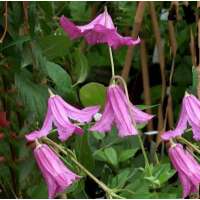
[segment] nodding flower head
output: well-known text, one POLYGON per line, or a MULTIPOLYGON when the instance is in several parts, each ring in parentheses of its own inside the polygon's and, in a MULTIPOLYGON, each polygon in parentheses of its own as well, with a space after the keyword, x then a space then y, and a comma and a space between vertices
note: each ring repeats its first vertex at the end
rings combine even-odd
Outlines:
POLYGON ((177 144, 171 146, 168 151, 170 159, 172 163, 178 174, 180 182, 181 182, 183 189, 182 197, 184 198, 186 197, 193 192, 197 192, 198 190, 199 185, 200 181, 200 166, 194 158, 188 151, 184 150, 182 145, 181 144, 177 144))
POLYGON ((140 110, 136 107, 130 103, 120 86, 113 84, 108 87, 107 93, 107 97, 105 106, 104 111, 102 115, 100 120, 96 122, 96 124, 91 127, 90 130, 91 131, 105 132, 111 130, 113 124, 115 124, 118 129, 119 133, 119 136, 122 137, 132 135, 136 135, 137 133, 136 126, 135 128, 135 123, 145 123, 149 120, 152 119, 153 115, 150 115, 140 110), (134 123, 133 121, 134 118, 134 123))
POLYGON ((81 110, 74 107, 69 104, 63 100, 60 96, 56 95, 51 95, 48 101, 48 105, 47 112, 42 128, 39 130, 34 131, 27 135, 26 134, 26 138, 28 141, 32 141, 38 138, 45 136, 47 136, 52 128, 53 123, 57 129, 60 141, 64 141, 66 140, 74 133, 83 134, 83 130, 75 123, 71 123, 70 119, 76 121, 80 123, 88 122, 92 120, 93 115, 94 115, 98 112, 99 108, 99 106, 95 106, 87 107, 81 110))
POLYGON ((84 37, 88 43, 92 45, 100 43, 107 43, 110 47, 117 48, 124 45, 129 45, 127 46, 139 44, 140 40, 138 37, 135 41, 133 38, 129 37, 122 37, 117 31, 113 23, 111 16, 108 13, 106 8, 105 11, 97 16, 97 17, 88 24, 81 26, 77 26, 67 18, 63 15, 60 19, 60 24, 61 26, 71 39, 75 39, 80 37, 84 37))
POLYGON ((182 106, 178 122, 176 128, 173 130, 168 131, 162 134, 162 136, 161 136, 163 140, 168 140, 174 137, 182 135, 187 127, 188 123, 192 128, 193 134, 193 138, 196 140, 200 140, 200 114, 199 116, 200 110, 200 102, 194 95, 186 93, 182 101, 182 106))
POLYGON ((36 160, 38 166, 41 171, 42 174, 48 187, 48 197, 51 198, 55 198, 58 193, 63 192, 76 180, 78 180, 80 177, 75 174, 67 168, 64 164, 54 152, 45 144, 38 144, 34 150, 34 156, 36 160))

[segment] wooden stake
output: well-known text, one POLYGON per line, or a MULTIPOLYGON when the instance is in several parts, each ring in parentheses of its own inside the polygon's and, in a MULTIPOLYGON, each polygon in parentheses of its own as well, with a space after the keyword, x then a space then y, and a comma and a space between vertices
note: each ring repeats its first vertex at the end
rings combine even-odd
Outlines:
MULTIPOLYGON (((137 8, 135 17, 133 25, 133 27, 131 35, 133 38, 137 38, 140 30, 141 28, 143 18, 144 14, 144 13, 146 2, 140 1, 137 8)), ((134 46, 129 46, 126 54, 125 63, 123 67, 122 73, 121 75, 126 81, 129 75, 130 70, 133 56, 133 52, 134 46)))
POLYGON ((160 142, 160 136, 163 130, 164 123, 163 118, 163 113, 162 111, 163 103, 165 95, 166 85, 165 72, 165 68, 164 51, 162 45, 161 37, 160 32, 159 26, 157 18, 155 9, 154 2, 149 2, 149 9, 154 33, 156 41, 156 45, 158 49, 159 55, 159 59, 161 76, 162 84, 161 97, 160 104, 158 110, 158 129, 159 133, 157 138, 157 142, 160 142))
MULTIPOLYGON (((143 81, 144 95, 144 99, 145 105, 151 105, 151 103, 150 88, 149 77, 148 62, 146 48, 145 41, 143 40, 141 40, 140 49, 140 56, 142 72, 143 81)), ((147 126, 148 131, 149 131, 153 129, 153 126, 152 121, 150 121, 147 126)), ((149 109, 146 109, 146 112, 150 114, 152 114, 150 107, 149 109)))

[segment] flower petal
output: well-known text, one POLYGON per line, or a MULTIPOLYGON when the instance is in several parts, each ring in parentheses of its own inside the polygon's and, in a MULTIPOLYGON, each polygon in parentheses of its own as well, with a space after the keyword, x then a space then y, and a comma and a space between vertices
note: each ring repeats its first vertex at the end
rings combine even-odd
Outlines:
POLYGON ((109 15, 107 11, 104 11, 104 12, 100 14, 93 20, 88 24, 83 26, 77 26, 81 31, 82 32, 94 29, 96 25, 99 25, 104 27, 108 29, 115 29, 111 16, 109 15))
POLYGON ((55 198, 56 194, 60 192, 62 192, 67 188, 76 180, 80 178, 80 177, 75 174, 68 169, 58 157, 46 144, 42 144, 41 146, 37 146, 34 150, 34 155, 38 165, 46 182, 48 186, 49 199, 50 198, 55 198))
POLYGON ((54 119, 54 123, 57 128, 59 136, 59 139, 63 141, 67 139, 76 131, 78 131, 78 133, 82 133, 81 128, 76 125, 72 124, 69 120, 64 108, 63 107, 60 103, 61 102, 56 101, 55 95, 54 97, 49 98, 49 102, 48 102, 52 112, 54 119))
POLYGON ((127 100, 127 98, 124 93, 122 89, 118 86, 116 86, 116 88, 121 96, 121 98, 122 98, 125 103, 126 101, 127 108, 129 105, 132 112, 132 114, 131 112, 132 116, 136 123, 145 123, 152 119, 154 116, 155 115, 151 115, 142 111, 135 106, 130 102, 130 104, 127 100))
POLYGON ((169 148, 169 155, 173 165, 176 170, 179 174, 179 177, 181 177, 183 182, 182 183, 184 187, 184 189, 183 196, 188 195, 188 191, 190 190, 190 192, 196 187, 199 185, 200 181, 200 166, 196 160, 194 158, 188 151, 184 150, 182 145, 178 144, 174 146, 169 148), (187 178, 187 181, 186 181, 184 176, 188 177, 187 178), (190 185, 185 185, 188 184, 190 185))
POLYGON ((81 30, 79 28, 78 29, 76 25, 67 18, 65 16, 61 16, 60 20, 60 24, 61 26, 67 34, 68 34, 71 39, 74 39, 78 38, 82 36, 81 30))
POLYGON ((168 131, 163 133, 161 136, 162 139, 164 140, 168 140, 177 136, 179 136, 183 134, 185 129, 187 128, 187 120, 188 120, 186 108, 185 108, 186 106, 183 100, 182 105, 181 112, 179 118, 179 120, 175 129, 173 130, 168 131))
POLYGON ((83 36, 84 36, 88 44, 94 45, 95 44, 102 43, 106 43, 111 47, 115 49, 123 45, 129 45, 127 46, 139 44, 140 40, 140 39, 133 40, 133 38, 129 37, 123 37, 119 34, 118 34, 111 17, 106 10, 104 12, 99 15, 93 20, 88 24, 81 26, 77 26, 68 19, 66 17, 62 16, 60 19, 60 24, 64 30, 66 32, 67 32, 70 38, 73 39, 83 36))
POLYGON ((179 177, 182 187, 183 187, 182 198, 186 198, 191 192, 193 185, 190 181, 185 174, 181 173, 179 173, 179 177))
POLYGON ((126 136, 131 135, 135 135, 137 134, 137 130, 136 129, 133 125, 131 117, 129 111, 127 107, 127 102, 122 97, 119 92, 118 88, 119 86, 114 85, 110 85, 108 89, 109 100, 111 104, 112 108, 114 112, 115 120, 114 118, 117 127, 119 131, 119 136, 123 137, 126 136))
POLYGON ((194 125, 195 123, 195 125, 200 127, 200 115, 199 117, 200 109, 200 103, 194 95, 186 95, 183 100, 185 105, 185 109, 186 109, 188 118, 194 125))
POLYGON ((51 111, 49 107, 48 108, 45 118, 42 128, 40 130, 31 132, 31 133, 25 136, 28 141, 34 141, 34 140, 42 137, 47 136, 52 128, 53 117, 51 111))
POLYGON ((108 99, 108 94, 107 96, 106 104, 104 110, 104 111, 102 115, 100 120, 95 123, 95 125, 94 125, 88 130, 93 131, 104 132, 109 131, 111 130, 113 121, 114 119, 114 114, 110 103, 108 99))
POLYGON ((69 104, 63 100, 60 96, 56 95, 54 97, 57 102, 57 103, 62 105, 65 111, 65 112, 68 116, 70 118, 79 122, 88 122, 92 120, 93 115, 94 115, 98 112, 99 108, 99 106, 93 106, 87 107, 81 110, 74 107, 69 104))

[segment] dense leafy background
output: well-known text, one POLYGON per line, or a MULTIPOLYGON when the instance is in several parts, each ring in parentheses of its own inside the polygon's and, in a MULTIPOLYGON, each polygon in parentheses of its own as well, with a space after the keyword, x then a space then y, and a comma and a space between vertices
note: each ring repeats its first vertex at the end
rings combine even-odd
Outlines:
MULTIPOLYGON (((59 17, 63 14, 78 24, 84 24, 102 11, 105 4, 113 18, 114 22, 122 34, 126 35, 130 34, 137 2, 28 2, 28 25, 24 16, 23 2, 8 2, 8 31, 5 39, 0 46, 0 88, 1 110, 7 111, 7 118, 11 123, 8 128, 2 128, 4 139, 0 141, 0 154, 7 159, 0 164, 0 198, 47 198, 47 189, 33 158, 31 148, 27 146, 24 135, 33 130, 40 127, 47 107, 48 87, 72 104, 78 107, 100 104, 103 108, 105 97, 105 91, 110 79, 111 73, 107 47, 105 45, 89 46, 81 39, 76 41, 71 41, 59 26, 59 17)), ((155 159, 152 153, 153 144, 146 143, 152 165, 152 174, 150 178, 144 168, 144 161, 138 141, 136 137, 131 137, 127 139, 119 139, 115 129, 105 135, 103 134, 87 132, 87 127, 85 127, 85 133, 83 137, 73 136, 65 144, 73 149, 81 163, 110 187, 121 189, 120 195, 129 198, 179 198, 181 194, 181 188, 174 171, 171 166, 166 153, 158 149, 159 165, 155 165, 155 159)), ((175 23, 178 47, 172 91, 174 114, 175 120, 178 115, 181 99, 185 91, 192 83, 192 64, 189 50, 190 26, 195 30, 195 24, 188 25, 183 18, 175 23)), ((147 43, 151 88, 152 105, 159 104, 161 86, 159 65, 152 62, 155 43, 155 39, 152 33, 152 27, 147 6, 140 35, 147 43)), ((104 197, 104 193, 92 180, 87 177, 68 161, 70 168, 78 174, 84 175, 82 179, 71 187, 66 194, 70 198, 91 198, 104 197)), ((130 95, 135 104, 143 104, 143 91, 139 47, 135 47, 134 57, 128 83, 130 95)), ((168 78, 171 64, 167 26, 167 21, 159 20, 161 35, 164 40, 166 67, 166 76, 168 78)), ((127 47, 114 51, 114 57, 117 73, 120 74, 124 63, 127 47)), ((162 9, 170 9, 170 2, 156 2, 156 11, 159 18, 162 9)), ((4 18, 0 17, 0 31, 3 32, 4 26, 4 18)), ((0 2, 0 12, 3 16, 4 2, 0 2)), ((151 108, 156 115, 158 106, 151 108)), ((180 13, 183 17, 183 9, 180 5, 180 13)), ((56 140, 56 135, 50 137, 56 140)), ((157 123, 155 119, 155 129, 157 123)))

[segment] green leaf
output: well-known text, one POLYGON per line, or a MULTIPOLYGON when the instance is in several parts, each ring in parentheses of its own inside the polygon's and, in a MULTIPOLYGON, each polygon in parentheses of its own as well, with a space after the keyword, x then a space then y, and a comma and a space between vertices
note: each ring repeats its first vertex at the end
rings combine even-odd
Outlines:
POLYGON ((159 104, 155 104, 157 105, 136 105, 136 107, 137 107, 141 110, 149 109, 150 108, 154 108, 159 106, 159 104))
POLYGON ((102 140, 105 136, 105 134, 104 133, 94 132, 92 133, 93 137, 94 137, 98 140, 102 140))
POLYGON ((98 160, 106 162, 116 167, 118 164, 118 159, 116 150, 112 147, 108 147, 108 148, 97 149, 99 150, 95 151, 93 155, 96 160, 98 160))
POLYGON ((75 143, 75 147, 78 159, 88 170, 92 171, 94 168, 94 161, 90 147, 88 141, 88 133, 84 133, 84 135, 82 136, 76 137, 75 143))
POLYGON ((19 179, 20 187, 23 188, 26 186, 26 179, 28 179, 32 172, 35 166, 35 162, 34 161, 31 157, 19 163, 19 179))
POLYGON ((30 197, 36 199, 41 198, 46 199, 48 197, 47 188, 47 187, 43 180, 38 184, 36 185, 31 186, 33 187, 28 188, 28 191, 27 192, 30 197))
POLYGON ((20 72, 15 74, 15 83, 18 91, 25 106, 25 109, 29 111, 30 114, 36 114, 34 115, 41 119, 44 115, 46 110, 46 104, 48 95, 46 87, 36 84, 30 80, 31 76, 30 76, 29 72, 24 70, 20 72))
POLYGON ((104 105, 105 100, 106 96, 106 87, 100 83, 92 82, 83 86, 80 90, 80 98, 81 102, 84 106, 101 105, 102 108, 104 105))
POLYGON ((123 162, 134 156, 135 154, 139 149, 137 148, 135 149, 130 149, 124 150, 119 153, 119 162, 123 162))
POLYGON ((118 164, 118 159, 116 150, 112 147, 110 147, 105 149, 104 148, 105 157, 106 157, 108 162, 114 166, 117 166, 118 164))
POLYGON ((84 82, 87 77, 88 71, 88 63, 87 59, 83 53, 78 49, 75 53, 74 56, 76 65, 75 63, 75 70, 78 77, 78 79, 74 85, 72 86, 75 86, 80 83, 84 82))
POLYGON ((56 58, 60 58, 63 57, 69 53, 68 49, 69 49, 71 45, 71 41, 64 35, 48 35, 50 36, 46 36, 41 39, 40 39, 39 43, 42 49, 43 54, 49 59, 52 60, 56 58))
POLYGON ((192 66, 192 84, 191 89, 194 94, 196 94, 198 83, 198 74, 195 66, 192 66))
POLYGON ((9 42, 9 43, 4 45, 4 47, 3 45, 2 48, 0 44, 1 49, 0 47, 0 51, 1 51, 13 46, 20 46, 24 44, 22 43, 24 43, 31 40, 30 36, 21 36, 17 38, 13 41, 9 42))
POLYGON ((155 184, 159 186, 157 187, 161 187, 161 185, 168 181, 175 173, 175 170, 171 169, 171 167, 169 163, 165 163, 167 164, 162 164, 158 165, 153 168, 153 175, 150 177, 146 177, 144 178, 155 184))
POLYGON ((59 65, 55 63, 47 61, 46 64, 45 68, 46 68, 48 76, 52 79, 56 86, 56 89, 62 93, 66 93, 64 92, 70 93, 72 89, 71 80, 71 79, 67 72, 59 65))
POLYGON ((109 184, 111 188, 122 188, 128 180, 131 173, 130 169, 127 168, 123 170, 116 176, 114 178, 113 175, 111 175, 112 179, 111 178, 111 183, 109 184))
POLYGON ((81 21, 85 20, 87 21, 89 20, 88 18, 89 14, 88 10, 89 11, 86 6, 87 6, 87 2, 77 2, 79 3, 75 2, 71 1, 70 3, 69 1, 69 7, 71 12, 70 12, 73 19, 73 20, 77 21, 81 21))

